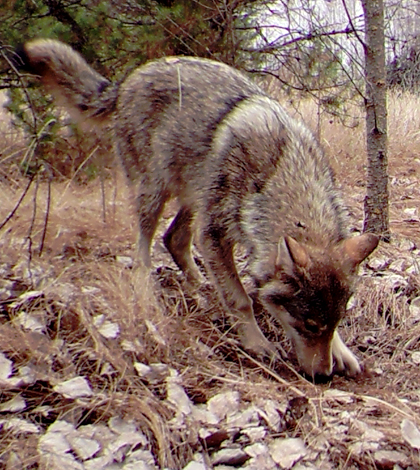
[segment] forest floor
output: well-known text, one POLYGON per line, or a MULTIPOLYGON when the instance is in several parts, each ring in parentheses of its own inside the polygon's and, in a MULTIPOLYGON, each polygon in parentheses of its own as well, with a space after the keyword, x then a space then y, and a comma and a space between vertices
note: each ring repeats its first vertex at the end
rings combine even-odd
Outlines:
MULTIPOLYGON (((360 269, 360 280, 339 333, 364 366, 363 374, 353 379, 335 375, 327 383, 315 384, 301 376, 291 346, 271 317, 260 316, 261 327, 270 338, 281 341, 288 357, 271 364, 253 357, 243 351, 221 318, 221 308, 211 287, 204 286, 191 296, 185 290, 182 274, 178 272, 157 235, 153 249, 153 267, 151 277, 131 269, 135 247, 136 225, 127 188, 117 169, 101 185, 99 178, 83 183, 67 180, 53 181, 50 194, 46 181, 34 181, 16 212, 0 232, 0 469, 150 469, 225 470, 234 468, 253 469, 420 469, 420 149, 418 104, 415 98, 396 96, 390 103, 390 200, 391 242, 382 244, 360 269), (44 240, 46 202, 50 201, 47 231, 44 240)), ((337 119, 323 118, 322 127, 311 121, 333 163, 351 215, 352 231, 361 231, 366 168, 362 124, 343 127, 337 119)), ((0 163, 0 223, 6 220, 29 183, 6 165, 17 145, 4 146, 0 163)), ((170 203, 162 220, 160 234, 170 221, 176 207, 170 203)), ((310 106, 298 110, 306 121, 317 118, 316 110, 310 106)))

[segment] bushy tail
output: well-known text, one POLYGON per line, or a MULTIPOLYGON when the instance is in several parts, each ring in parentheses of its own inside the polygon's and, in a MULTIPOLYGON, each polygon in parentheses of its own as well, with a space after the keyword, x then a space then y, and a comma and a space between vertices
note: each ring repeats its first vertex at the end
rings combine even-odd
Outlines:
POLYGON ((72 115, 78 120, 93 119, 98 122, 106 120, 115 107, 118 92, 117 87, 90 67, 80 54, 64 43, 54 40, 39 39, 28 42, 21 46, 17 52, 18 58, 16 62, 20 62, 20 66, 29 72, 38 75, 47 89, 61 105, 65 106, 72 115))

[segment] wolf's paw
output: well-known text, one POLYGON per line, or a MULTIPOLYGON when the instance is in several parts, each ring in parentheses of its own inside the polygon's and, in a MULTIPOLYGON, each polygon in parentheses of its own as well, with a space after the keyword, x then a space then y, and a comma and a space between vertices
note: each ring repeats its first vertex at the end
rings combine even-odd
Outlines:
POLYGON ((335 364, 334 371, 340 373, 344 373, 345 375, 353 377, 361 373, 361 368, 359 363, 356 357, 344 343, 341 338, 337 332, 335 332, 332 344, 332 353, 335 364))
POLYGON ((246 350, 250 351, 256 355, 260 357, 268 357, 273 360, 278 355, 278 351, 275 344, 270 342, 262 333, 258 328, 258 330, 254 328, 250 325, 242 325, 238 330, 242 344, 246 350))

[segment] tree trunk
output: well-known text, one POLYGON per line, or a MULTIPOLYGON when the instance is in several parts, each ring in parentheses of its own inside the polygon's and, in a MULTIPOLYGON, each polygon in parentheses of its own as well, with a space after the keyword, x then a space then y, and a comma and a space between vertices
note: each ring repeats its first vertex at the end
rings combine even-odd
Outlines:
POLYGON ((389 240, 390 236, 389 226, 388 189, 387 125, 386 86, 384 27, 384 9, 383 0, 362 0, 365 22, 365 62, 366 84, 366 125, 368 162, 367 175, 367 190, 364 205, 365 217, 363 231, 379 234, 383 240, 389 240))

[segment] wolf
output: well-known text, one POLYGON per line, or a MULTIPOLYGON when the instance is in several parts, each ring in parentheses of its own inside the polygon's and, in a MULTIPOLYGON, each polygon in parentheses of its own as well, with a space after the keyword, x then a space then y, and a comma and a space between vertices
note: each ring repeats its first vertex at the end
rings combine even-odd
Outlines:
POLYGON ((134 193, 139 225, 138 256, 142 267, 150 269, 150 245, 165 203, 173 197, 179 201, 179 210, 164 236, 164 244, 191 286, 200 284, 200 273, 191 252, 194 233, 208 273, 216 286, 223 304, 235 321, 238 334, 244 347, 258 354, 274 354, 275 346, 267 340, 256 322, 252 300, 240 279, 234 257, 235 246, 242 245, 249 254, 249 272, 263 308, 278 320, 294 345, 300 368, 310 376, 330 376, 334 371, 356 376, 361 370, 358 360, 341 339, 336 327, 346 312, 346 305, 353 292, 358 265, 377 247, 378 237, 370 233, 350 237, 348 216, 336 185, 331 167, 318 142, 304 124, 288 115, 281 105, 244 74, 222 63, 201 58, 181 57, 162 58, 142 65, 119 83, 113 83, 98 73, 71 47, 57 40, 38 39, 23 44, 18 53, 22 67, 40 77, 47 91, 76 118, 112 128, 116 150, 134 193))

